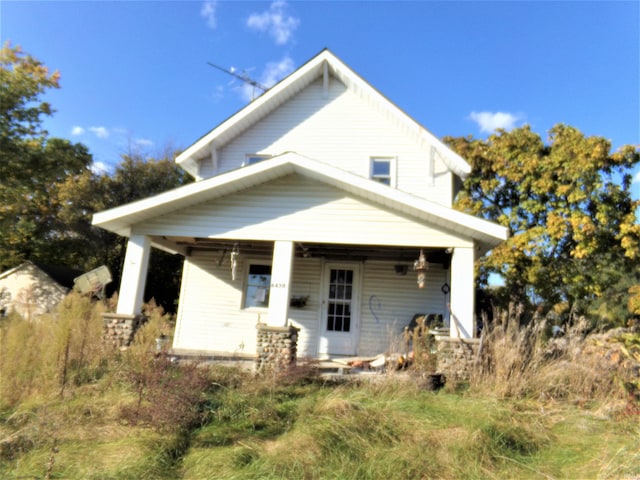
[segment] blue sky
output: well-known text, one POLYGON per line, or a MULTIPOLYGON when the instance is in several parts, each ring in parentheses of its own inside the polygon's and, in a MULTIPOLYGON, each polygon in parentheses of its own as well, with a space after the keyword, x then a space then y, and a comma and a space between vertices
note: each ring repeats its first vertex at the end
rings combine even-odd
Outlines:
MULTIPOLYGON (((0 35, 61 72, 61 88, 45 95, 57 111, 45 124, 51 134, 86 144, 100 165, 117 165, 120 154, 133 150, 157 156, 166 146, 184 148, 245 105, 250 97, 246 84, 209 66, 207 61, 243 74, 269 86, 327 47, 394 103, 436 135, 484 137, 496 127, 508 128, 528 124, 543 136, 556 122, 570 124, 590 135, 601 135, 611 140, 614 146, 640 143, 640 2, 628 2, 418 2, 298 2, 148 1, 20 2, 0 1, 0 35)), ((640 197, 640 172, 634 187, 640 197)))

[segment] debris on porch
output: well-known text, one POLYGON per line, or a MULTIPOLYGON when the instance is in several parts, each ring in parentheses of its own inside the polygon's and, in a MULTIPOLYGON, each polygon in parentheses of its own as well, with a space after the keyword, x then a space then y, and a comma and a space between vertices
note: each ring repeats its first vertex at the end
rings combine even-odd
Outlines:
POLYGON ((427 390, 436 391, 444 387, 446 378, 445 374, 438 372, 427 372, 409 369, 410 363, 400 354, 381 354, 375 357, 329 358, 313 363, 314 367, 318 369, 320 376, 326 380, 341 382, 356 381, 385 381, 391 375, 399 381, 411 382, 427 390))
POLYGON ((413 362, 413 356, 411 351, 408 355, 398 353, 382 354, 372 357, 339 357, 323 359, 317 365, 321 373, 346 374, 379 374, 392 371, 402 370, 408 368, 413 362))

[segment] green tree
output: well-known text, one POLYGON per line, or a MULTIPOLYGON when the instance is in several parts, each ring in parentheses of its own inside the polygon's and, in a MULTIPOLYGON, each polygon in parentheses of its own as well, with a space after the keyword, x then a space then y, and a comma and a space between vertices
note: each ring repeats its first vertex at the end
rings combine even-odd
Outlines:
MULTIPOLYGON (((60 220, 77 234, 73 250, 74 260, 82 269, 88 270, 104 264, 108 266, 114 278, 114 285, 118 285, 126 251, 126 239, 91 225, 92 215, 96 212, 115 207, 178 187, 192 181, 190 177, 174 163, 176 152, 169 149, 159 159, 147 158, 140 154, 123 155, 121 162, 112 174, 106 172, 98 173, 87 171, 75 176, 70 176, 61 188, 60 195, 61 202, 64 206, 60 213, 60 220)), ((174 311, 174 300, 178 297, 182 266, 182 257, 169 254, 163 251, 152 249, 146 286, 145 300, 153 298, 167 311, 174 311)))
POLYGON ((40 62, 17 47, 12 47, 7 42, 0 51, 0 270, 13 266, 26 259, 60 263, 61 252, 65 250, 64 244, 70 233, 65 225, 60 224, 57 217, 60 205, 57 197, 59 185, 70 175, 86 171, 91 162, 91 156, 83 145, 70 143, 66 139, 47 139, 47 133, 42 127, 43 117, 52 115, 53 111, 50 105, 39 97, 49 88, 59 88, 59 72, 52 72, 40 62))
MULTIPOLYGON (((626 145, 613 154, 608 140, 595 136, 587 137, 573 127, 560 124, 551 128, 547 144, 527 126, 507 132, 500 129, 485 140, 470 138, 446 138, 448 144, 471 163, 472 169, 456 202, 457 208, 499 223, 509 228, 510 238, 479 261, 479 279, 485 285, 490 272, 503 275, 511 299, 525 304, 533 300, 538 308, 560 312, 575 308, 585 312, 618 288, 625 277, 634 277, 640 265, 640 226, 635 216, 640 203, 631 196, 632 169, 640 160, 639 149, 626 145)), ((621 290, 628 293, 628 286, 621 290)))

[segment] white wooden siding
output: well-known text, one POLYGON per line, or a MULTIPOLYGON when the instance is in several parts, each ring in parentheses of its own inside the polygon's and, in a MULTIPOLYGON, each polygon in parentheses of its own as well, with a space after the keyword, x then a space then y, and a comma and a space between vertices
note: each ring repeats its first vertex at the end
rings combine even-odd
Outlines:
POLYGON ((173 347, 179 349, 247 354, 254 354, 256 342, 256 326, 260 313, 257 309, 241 310, 242 292, 244 281, 245 263, 241 260, 238 265, 236 280, 232 281, 228 252, 219 266, 221 253, 198 251, 185 259, 173 347))
POLYGON ((180 236, 210 238, 256 239, 353 244, 432 246, 441 247, 472 246, 470 241, 407 218, 401 214, 388 210, 364 200, 349 196, 343 191, 297 175, 291 175, 254 189, 243 191, 214 201, 193 206, 188 211, 182 210, 136 225, 136 232, 151 235, 180 236))
POLYGON ((250 129, 217 151, 218 167, 216 172, 210 157, 202 161, 199 170, 200 177, 205 178, 240 167, 248 154, 265 154, 276 155, 290 151, 330 164, 364 177, 369 177, 369 159, 374 156, 397 157, 397 188, 450 207, 452 200, 452 174, 436 154, 434 183, 429 182, 428 168, 431 152, 431 145, 420 145, 397 124, 344 86, 341 82, 332 77, 328 95, 324 95, 322 81, 318 80, 250 129))
POLYGON ((305 306, 301 308, 289 308, 289 317, 291 324, 301 329, 298 340, 298 358, 315 357, 318 349, 318 335, 319 317, 321 306, 321 292, 320 279, 322 275, 323 262, 319 259, 295 259, 291 286, 292 296, 309 296, 305 306))
MULTIPOLYGON (((256 325, 260 317, 266 318, 266 309, 241 309, 247 259, 240 259, 236 281, 231 281, 228 253, 220 265, 221 253, 199 251, 185 260, 181 295, 173 346, 177 349, 212 352, 255 354, 256 340, 256 325)), ((446 271, 437 265, 429 269, 426 289, 417 289, 415 273, 409 271, 406 276, 395 275, 394 262, 366 261, 363 267, 363 281, 358 355, 369 356, 401 348, 399 341, 400 335, 415 313, 444 313, 447 299, 441 292, 440 287, 446 280, 446 271)), ((318 334, 321 321, 320 314, 321 273, 324 265, 322 260, 296 258, 294 264, 292 283, 292 296, 307 296, 308 300, 304 308, 289 308, 289 322, 300 329, 298 348, 298 357, 316 357, 318 348, 318 334)))
POLYGON ((358 352, 358 356, 371 356, 390 351, 402 352, 404 348, 401 337, 404 327, 408 325, 415 314, 420 313, 426 314, 433 313, 445 315, 448 296, 444 295, 440 289, 447 280, 447 271, 441 265, 432 265, 427 273, 427 280, 425 288, 421 289, 417 287, 416 274, 410 268, 406 276, 396 275, 393 262, 366 261, 364 267, 361 313, 361 328, 358 352))

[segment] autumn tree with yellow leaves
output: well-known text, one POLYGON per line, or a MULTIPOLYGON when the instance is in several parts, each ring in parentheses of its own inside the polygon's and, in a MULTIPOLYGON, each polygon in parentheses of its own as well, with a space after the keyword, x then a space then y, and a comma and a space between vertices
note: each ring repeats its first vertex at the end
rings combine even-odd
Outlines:
POLYGON ((602 137, 585 135, 575 128, 561 124, 552 127, 546 142, 527 125, 508 132, 500 129, 486 139, 462 138, 446 138, 447 143, 471 164, 472 169, 456 202, 457 208, 508 227, 510 238, 477 262, 480 285, 486 286, 488 275, 495 272, 504 278, 509 300, 543 311, 591 313, 593 317, 610 317, 615 310, 615 319, 607 318, 609 323, 622 324, 638 313, 632 295, 640 286, 640 226, 636 214, 640 207, 640 202, 631 195, 632 169, 640 162, 640 150, 634 146, 625 146, 612 153, 611 143, 602 137))

